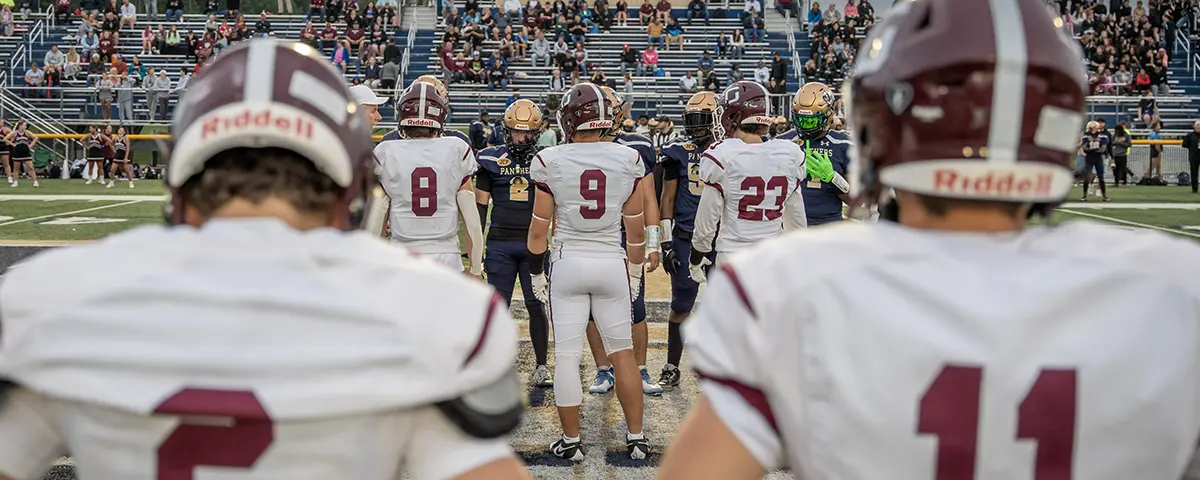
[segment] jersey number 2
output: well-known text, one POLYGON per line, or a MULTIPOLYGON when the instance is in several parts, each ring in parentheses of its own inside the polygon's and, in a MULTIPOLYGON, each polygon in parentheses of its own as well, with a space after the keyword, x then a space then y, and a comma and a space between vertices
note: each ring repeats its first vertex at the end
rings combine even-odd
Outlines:
MULTIPOLYGON (((975 479, 983 369, 975 366, 946 365, 920 399, 918 432, 938 436, 938 446, 935 480, 975 479)), ((1076 413, 1076 371, 1072 369, 1043 369, 1018 407, 1016 435, 1018 439, 1036 440, 1035 480, 1071 480, 1076 413)))
POLYGON ((181 416, 181 422, 159 446, 157 454, 157 480, 192 480, 197 466, 217 466, 250 469, 274 440, 273 425, 265 409, 252 391, 215 390, 185 388, 165 400, 155 409, 154 413, 181 416))
POLYGON ((582 172, 580 176, 580 195, 584 199, 595 203, 595 206, 584 205, 580 207, 580 213, 583 218, 591 220, 602 218, 606 210, 606 184, 607 180, 604 171, 597 169, 590 169, 582 172))
POLYGON ((426 217, 433 216, 437 210, 437 173, 432 167, 418 167, 413 170, 411 174, 411 179, 412 201, 411 209, 414 215, 421 217, 426 217))
POLYGON ((743 192, 747 192, 740 200, 738 206, 738 219, 754 221, 773 220, 782 217, 782 207, 786 200, 787 178, 782 176, 776 176, 769 179, 758 177, 748 177, 743 180, 740 187, 743 192), (767 190, 778 190, 774 209, 764 209, 759 206, 764 202, 767 190))

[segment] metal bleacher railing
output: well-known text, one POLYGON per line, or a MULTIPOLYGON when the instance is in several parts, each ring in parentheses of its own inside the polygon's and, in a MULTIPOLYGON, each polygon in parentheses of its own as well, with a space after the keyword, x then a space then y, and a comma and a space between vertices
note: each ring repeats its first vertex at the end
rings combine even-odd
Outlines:
POLYGON ((402 86, 406 84, 407 75, 412 56, 412 54, 418 28, 417 20, 415 18, 410 22, 409 26, 405 49, 402 56, 401 68, 394 92, 387 92, 384 96, 398 96, 398 92, 402 90, 402 86))

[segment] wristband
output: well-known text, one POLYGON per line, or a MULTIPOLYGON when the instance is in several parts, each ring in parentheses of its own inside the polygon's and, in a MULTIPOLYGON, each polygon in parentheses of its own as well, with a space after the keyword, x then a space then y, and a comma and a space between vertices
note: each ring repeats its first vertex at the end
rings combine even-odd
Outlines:
POLYGON ((646 226, 646 242, 653 251, 658 251, 660 243, 660 227, 657 225, 646 226))
POLYGON ((546 252, 544 252, 537 254, 527 250, 527 256, 529 264, 529 268, 530 274, 535 276, 543 274, 545 270, 545 262, 546 252))
POLYGON ((627 265, 627 270, 630 277, 635 278, 642 278, 643 274, 643 263, 635 263, 629 262, 627 265))
POLYGON ((670 218, 666 218, 659 221, 660 235, 660 242, 664 243, 673 242, 673 220, 670 218))

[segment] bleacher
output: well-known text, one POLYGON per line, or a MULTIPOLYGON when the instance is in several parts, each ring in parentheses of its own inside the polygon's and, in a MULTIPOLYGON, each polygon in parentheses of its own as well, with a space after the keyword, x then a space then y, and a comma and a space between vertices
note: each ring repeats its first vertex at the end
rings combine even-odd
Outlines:
POLYGON ((21 20, 19 14, 14 14, 14 18, 15 28, 12 36, 0 36, 0 70, 7 72, 10 78, 19 78, 23 77, 25 69, 22 67, 18 72, 13 62, 21 52, 28 34, 34 26, 37 20, 36 16, 32 16, 25 20, 21 20))
MULTIPOLYGON (((690 27, 686 23, 686 10, 679 8, 687 2, 677 3, 672 15, 679 20, 683 28, 685 43, 683 52, 673 45, 668 49, 659 48, 659 67, 667 74, 661 77, 633 75, 635 98, 632 108, 633 114, 664 115, 679 119, 686 99, 692 94, 679 92, 679 80, 686 71, 697 72, 697 61, 705 50, 714 51, 719 33, 724 32, 731 35, 734 29, 741 29, 740 19, 736 16, 741 10, 730 10, 730 18, 712 18, 708 26, 698 19, 690 27)), ((487 84, 455 83, 449 85, 452 115, 450 123, 455 126, 465 125, 476 118, 481 110, 487 110, 494 116, 503 110, 513 89, 519 89, 525 98, 541 99, 549 89, 552 67, 533 68, 529 59, 517 59, 510 63, 508 90, 489 91, 487 84)), ((632 1, 629 27, 613 26, 610 32, 587 34, 588 65, 599 65, 610 80, 614 80, 617 93, 623 96, 623 74, 620 70, 620 55, 624 44, 638 50, 645 50, 647 43, 647 30, 637 22, 636 6, 632 1)), ((778 48, 786 59, 786 41, 782 32, 767 32, 766 41, 745 43, 745 53, 741 59, 719 58, 713 53, 714 66, 723 87, 728 85, 728 72, 732 64, 738 64, 746 79, 753 79, 753 71, 762 59, 770 63, 772 49, 778 48)), ((434 41, 413 47, 424 53, 430 67, 430 73, 443 78, 438 51, 445 26, 437 26, 434 41)), ((484 53, 493 50, 498 42, 488 40, 480 47, 484 53)), ((796 80, 789 66, 789 85, 796 86, 796 80)), ((461 11, 464 2, 457 3, 461 11)))
MULTIPOLYGON (((203 34, 206 17, 198 14, 186 15, 181 22, 166 22, 161 14, 155 22, 140 14, 135 30, 123 29, 115 50, 129 64, 136 55, 143 65, 157 71, 165 68, 174 86, 179 79, 181 69, 191 70, 195 65, 183 54, 162 53, 142 55, 141 31, 148 25, 156 32, 160 24, 167 32, 173 24, 185 39, 188 31, 203 34)), ((100 106, 94 87, 88 87, 85 63, 81 72, 76 78, 64 78, 60 90, 51 95, 45 93, 25 100, 31 105, 68 125, 80 126, 94 123, 101 118, 100 106)), ((51 46, 57 45, 64 54, 70 46, 79 46, 76 31, 80 20, 76 16, 68 24, 48 25, 44 42, 34 43, 23 64, 15 67, 10 81, 13 86, 23 86, 22 78, 30 60, 40 63, 51 46)), ((271 16, 272 30, 276 38, 297 39, 306 21, 302 15, 271 16)), ((133 115, 142 123, 149 120, 149 107, 139 81, 134 89, 133 115)), ((407 31, 392 29, 389 33, 403 49, 407 39, 407 31)), ((0 54, 16 48, 20 42, 2 42, 0 46, 0 54)), ((346 75, 348 81, 359 75, 353 69, 352 61, 346 75)), ((115 101, 111 118, 114 123, 118 118, 115 101)), ((172 95, 169 103, 172 109, 177 101, 177 95, 172 95)), ((329 56, 333 49, 326 49, 322 54, 329 56)))

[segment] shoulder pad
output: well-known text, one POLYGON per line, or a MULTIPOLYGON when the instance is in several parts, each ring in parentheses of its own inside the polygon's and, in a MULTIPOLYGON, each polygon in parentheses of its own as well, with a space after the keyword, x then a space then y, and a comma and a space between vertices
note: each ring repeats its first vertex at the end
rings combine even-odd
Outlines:
POLYGON ((479 388, 454 399, 437 403, 437 407, 447 418, 464 432, 474 437, 487 439, 500 437, 511 432, 519 425, 524 408, 520 382, 514 368, 491 384, 479 388))

